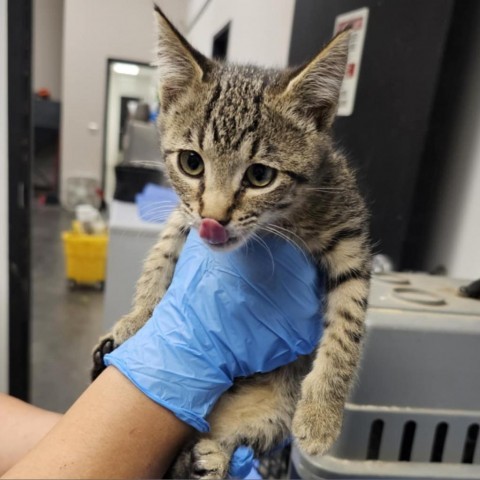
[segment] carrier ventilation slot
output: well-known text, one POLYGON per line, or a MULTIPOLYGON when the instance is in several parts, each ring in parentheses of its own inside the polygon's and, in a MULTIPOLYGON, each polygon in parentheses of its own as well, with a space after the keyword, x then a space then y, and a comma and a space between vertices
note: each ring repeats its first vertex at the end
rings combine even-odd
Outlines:
POLYGON ((468 464, 472 464, 473 462, 475 451, 477 444, 478 437, 479 431, 479 424, 471 424, 467 431, 464 447, 462 459, 462 463, 468 464))
POLYGON ((431 457, 431 462, 442 462, 443 455, 446 438, 448 430, 448 425, 444 422, 438 424, 435 433, 432 450, 431 457))
POLYGON ((378 460, 380 451, 382 437, 384 425, 384 421, 377 418, 371 425, 366 460, 378 460))
POLYGON ((408 421, 404 426, 402 437, 400 450, 399 457, 399 461, 411 461, 411 455, 413 447, 414 440, 416 428, 416 422, 412 421, 408 421))

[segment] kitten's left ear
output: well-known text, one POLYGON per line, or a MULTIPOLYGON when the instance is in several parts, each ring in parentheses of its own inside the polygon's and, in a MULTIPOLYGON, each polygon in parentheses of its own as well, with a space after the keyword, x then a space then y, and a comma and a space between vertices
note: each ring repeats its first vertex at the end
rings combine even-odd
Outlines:
POLYGON ((191 87, 204 80, 213 66, 213 62, 208 59, 190 45, 186 39, 182 36, 157 5, 154 5, 154 13, 156 20, 158 37, 157 52, 157 58, 155 63, 158 68, 160 98, 162 109, 167 110, 174 101, 191 87))
POLYGON ((350 30, 344 30, 335 36, 320 53, 305 65, 291 72, 286 89, 282 93, 283 100, 288 102, 297 110, 315 120, 318 129, 329 128, 332 124, 335 118, 341 86, 346 68, 350 35, 350 30))

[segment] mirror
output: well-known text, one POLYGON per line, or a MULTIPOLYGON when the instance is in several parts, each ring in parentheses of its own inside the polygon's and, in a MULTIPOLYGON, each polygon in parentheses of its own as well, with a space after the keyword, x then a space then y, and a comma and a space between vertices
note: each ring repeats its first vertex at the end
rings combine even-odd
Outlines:
POLYGON ((108 204, 113 198, 115 190, 115 167, 121 164, 139 164, 150 167, 160 164, 160 158, 155 123, 158 107, 156 84, 155 68, 145 63, 114 59, 108 59, 108 65, 104 139, 103 179, 104 199, 108 204))

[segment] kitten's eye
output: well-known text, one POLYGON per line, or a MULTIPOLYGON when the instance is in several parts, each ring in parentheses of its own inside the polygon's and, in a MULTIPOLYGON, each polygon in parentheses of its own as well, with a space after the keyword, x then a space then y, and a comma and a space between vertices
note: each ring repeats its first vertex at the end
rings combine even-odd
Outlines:
POLYGON ((275 178, 277 171, 270 167, 260 164, 253 164, 246 170, 245 178, 249 185, 253 187, 260 188, 268 186, 275 178))
POLYGON ((193 151, 185 150, 187 151, 181 151, 179 155, 179 165, 182 171, 189 176, 194 177, 199 177, 203 174, 204 170, 204 163, 202 159, 199 154, 193 151))

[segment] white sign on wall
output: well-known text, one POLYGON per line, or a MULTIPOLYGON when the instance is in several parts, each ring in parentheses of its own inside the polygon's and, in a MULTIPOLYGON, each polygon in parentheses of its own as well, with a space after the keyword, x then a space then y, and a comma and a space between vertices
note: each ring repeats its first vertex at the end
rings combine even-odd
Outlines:
POLYGON ((366 7, 342 14, 336 17, 334 29, 334 35, 348 27, 352 28, 351 33, 346 70, 340 93, 337 116, 349 116, 353 113, 357 86, 363 50, 367 27, 369 9, 366 7))

